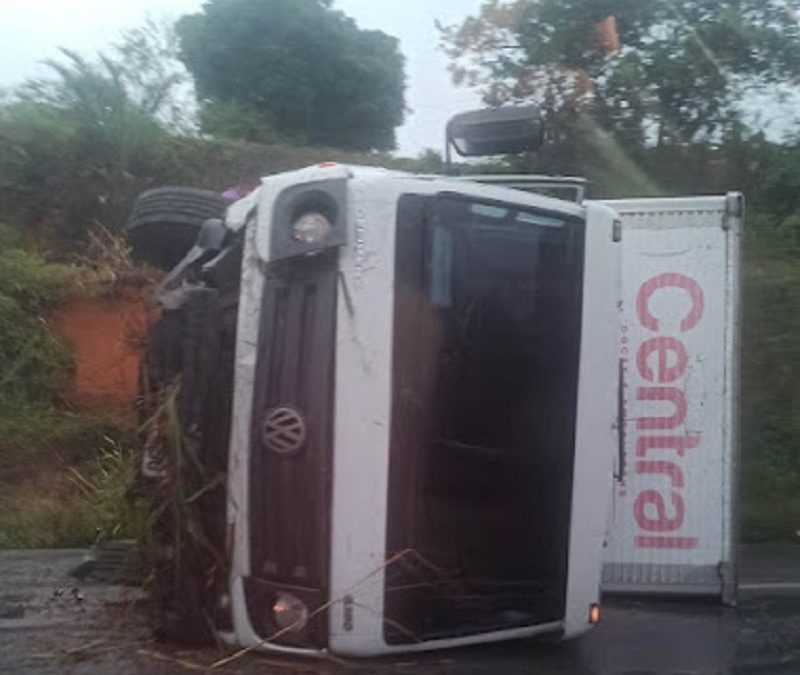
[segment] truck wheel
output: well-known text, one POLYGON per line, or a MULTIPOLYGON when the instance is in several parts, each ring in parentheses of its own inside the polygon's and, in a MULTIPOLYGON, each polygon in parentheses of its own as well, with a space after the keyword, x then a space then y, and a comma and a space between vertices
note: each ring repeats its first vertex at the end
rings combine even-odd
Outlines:
POLYGON ((165 187, 147 191, 141 194, 135 203, 126 227, 127 235, 136 257, 161 269, 168 270, 174 267, 193 245, 203 222, 211 218, 222 218, 229 202, 214 192, 189 188, 165 187))

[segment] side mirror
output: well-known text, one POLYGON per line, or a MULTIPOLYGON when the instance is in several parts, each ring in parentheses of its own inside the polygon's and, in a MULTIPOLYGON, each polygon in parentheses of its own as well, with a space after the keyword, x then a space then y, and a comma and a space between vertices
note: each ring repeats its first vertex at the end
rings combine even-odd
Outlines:
POLYGON ((222 219, 211 218, 204 221, 198 234, 195 244, 184 257, 164 278, 154 292, 155 299, 164 307, 171 308, 178 306, 175 302, 180 302, 180 298, 176 299, 170 297, 171 292, 179 288, 187 276, 192 267, 204 260, 208 261, 212 257, 219 253, 224 247, 229 232, 222 219))
POLYGON ((196 241, 195 245, 205 251, 219 251, 223 249, 224 242, 229 232, 222 219, 213 218, 205 220, 202 225, 196 241))
POLYGON ((504 154, 514 154, 539 149, 543 143, 544 126, 540 111, 536 106, 524 106, 481 110, 462 113, 453 117, 447 125, 447 151, 448 159, 451 145, 462 156, 484 156, 504 154))

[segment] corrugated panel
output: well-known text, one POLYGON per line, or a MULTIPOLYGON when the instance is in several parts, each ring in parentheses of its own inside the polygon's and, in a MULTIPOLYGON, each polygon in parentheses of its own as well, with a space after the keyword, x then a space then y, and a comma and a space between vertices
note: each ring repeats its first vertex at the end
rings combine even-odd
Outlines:
POLYGON ((336 302, 336 255, 319 255, 273 263, 267 275, 263 297, 251 440, 250 497, 251 568, 254 579, 249 583, 254 592, 248 595, 254 625, 270 633, 272 626, 261 626, 266 611, 254 606, 272 602, 262 592, 264 588, 293 587, 295 593, 307 598, 312 610, 327 598, 332 437, 333 386, 336 302), (295 450, 277 451, 264 437, 264 422, 277 410, 286 408, 295 411, 305 425, 304 439, 295 450))
POLYGON ((612 525, 603 578, 605 590, 720 594, 731 559, 731 518, 733 443, 731 410, 733 354, 727 346, 733 335, 731 306, 736 300, 731 281, 729 232, 726 228, 726 198, 705 198, 611 202, 623 219, 623 324, 619 343, 624 375, 625 473, 615 486, 612 525))
POLYGON ((608 590, 615 589, 623 591, 627 588, 634 587, 661 587, 665 585, 691 587, 697 587, 707 592, 721 592, 721 581, 718 567, 689 564, 666 564, 662 565, 649 562, 641 564, 614 563, 606 565, 603 576, 603 582, 608 590))

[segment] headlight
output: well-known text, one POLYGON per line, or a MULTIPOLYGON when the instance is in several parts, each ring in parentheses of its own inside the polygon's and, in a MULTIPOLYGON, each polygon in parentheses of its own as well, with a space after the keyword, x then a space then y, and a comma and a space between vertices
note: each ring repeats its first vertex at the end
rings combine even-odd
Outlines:
POLYGON ((280 191, 275 200, 270 220, 270 238, 267 251, 261 253, 270 261, 306 256, 347 245, 347 178, 342 177, 292 185, 280 191))
POLYGON ((306 606, 300 599, 289 593, 279 593, 276 598, 272 606, 272 612, 274 621, 277 627, 281 630, 285 630, 298 631, 305 627, 308 620, 308 610, 306 606))
POLYGON ((332 231, 332 224, 325 216, 318 212, 308 212, 299 216, 292 224, 292 235, 295 240, 301 242, 308 244, 313 244, 321 241, 332 231))

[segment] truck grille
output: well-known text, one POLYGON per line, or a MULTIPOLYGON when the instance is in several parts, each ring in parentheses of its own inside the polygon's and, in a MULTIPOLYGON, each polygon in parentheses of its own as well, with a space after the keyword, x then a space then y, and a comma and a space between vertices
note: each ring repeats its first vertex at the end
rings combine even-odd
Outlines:
MULTIPOLYGON (((336 322, 337 261, 334 253, 271 263, 265 284, 255 385, 250 462, 250 516, 251 568, 253 577, 263 584, 304 589, 322 603, 327 596, 329 546, 330 490, 332 451, 333 381, 336 322)), ((254 608, 251 601, 250 613, 256 627, 265 637, 271 628, 261 620, 267 607, 254 608)))

